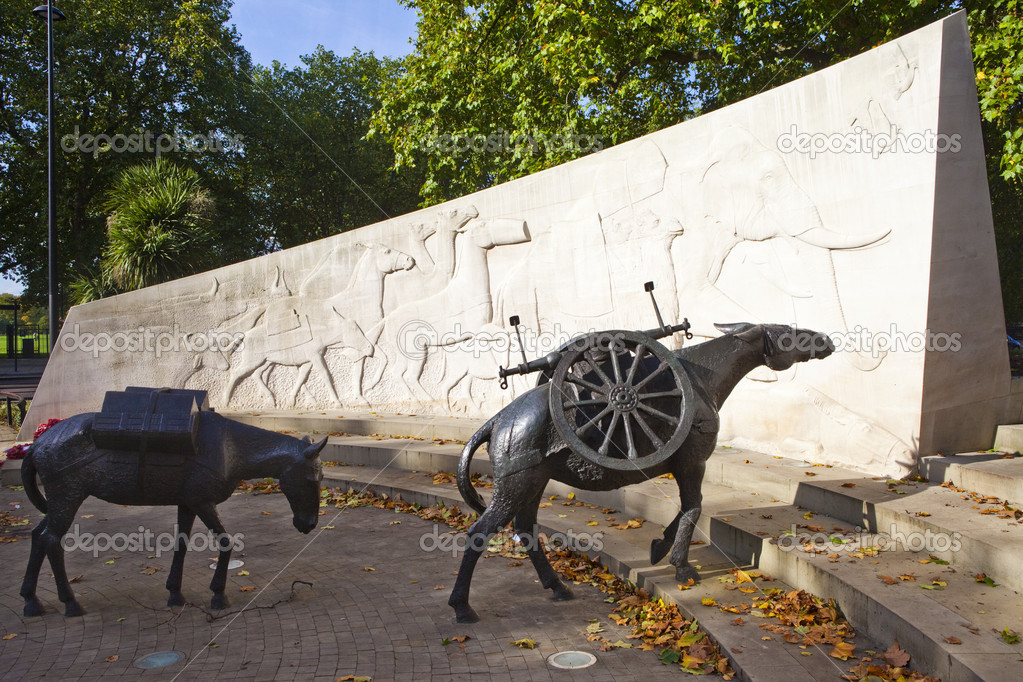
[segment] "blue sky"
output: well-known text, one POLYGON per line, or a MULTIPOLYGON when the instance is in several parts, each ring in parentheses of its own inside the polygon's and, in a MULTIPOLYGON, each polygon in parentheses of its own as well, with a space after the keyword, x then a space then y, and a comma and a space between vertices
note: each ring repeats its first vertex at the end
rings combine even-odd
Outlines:
MULTIPOLYGON (((312 53, 319 44, 340 55, 350 54, 355 46, 365 52, 373 51, 378 57, 400 57, 413 51, 410 40, 415 33, 416 13, 402 6, 395 0, 234 0, 232 20, 241 35, 241 43, 251 54, 255 63, 268 65, 275 59, 290 67, 300 65, 300 56, 312 53)), ((0 293, 20 294, 23 286, 0 276, 0 293)))

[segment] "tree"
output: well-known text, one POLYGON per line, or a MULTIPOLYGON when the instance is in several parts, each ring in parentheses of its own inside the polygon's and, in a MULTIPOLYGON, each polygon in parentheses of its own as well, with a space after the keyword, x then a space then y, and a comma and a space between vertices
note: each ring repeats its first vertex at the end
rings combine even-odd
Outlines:
POLYGON ((126 169, 109 193, 103 206, 109 211, 107 241, 103 251, 100 276, 82 276, 72 285, 77 304, 111 293, 129 291, 161 283, 200 271, 217 260, 212 229, 213 203, 208 192, 201 187, 198 174, 194 171, 176 166, 163 159, 126 169))
POLYGON ((412 170, 399 174, 389 169, 394 165, 393 153, 386 142, 365 140, 369 119, 378 104, 376 92, 394 79, 396 62, 356 50, 350 57, 340 57, 320 46, 313 54, 302 57, 302 65, 289 70, 276 61, 269 67, 257 67, 253 76, 254 104, 253 116, 263 123, 263 133, 246 140, 247 179, 259 220, 259 232, 274 247, 290 247, 406 213, 417 206, 421 177, 412 170))
MULTIPOLYGON (((98 270, 106 235, 104 194, 124 169, 146 159, 167 155, 197 171, 227 207, 218 226, 223 258, 239 259, 262 251, 263 245, 243 228, 252 212, 234 174, 241 155, 237 136, 248 131, 249 91, 237 73, 250 69, 250 59, 229 21, 230 0, 79 0, 63 7, 69 19, 55 26, 57 212, 62 282, 66 284, 74 274, 98 270)), ((11 0, 0 0, 0 214, 0 267, 25 283, 27 300, 43 301, 47 290, 46 245, 46 175, 45 24, 31 15, 29 7, 11 0)))
MULTIPOLYGON (((407 59, 401 78, 382 93, 382 106, 375 116, 371 134, 392 141, 396 168, 419 167, 426 175, 420 191, 426 203, 435 203, 550 167, 603 147, 617 144, 735 102, 860 53, 965 8, 972 31, 979 93, 996 202, 996 228, 1002 253, 1023 252, 1019 214, 1007 209, 1023 198, 1023 8, 1018 0, 907 2, 824 0, 781 2, 774 0, 723 0, 711 3, 694 0, 485 0, 478 2, 443 0, 401 0, 420 11, 416 52, 407 59)), ((1022 307, 1009 311, 1009 318, 1023 319, 1022 307)))

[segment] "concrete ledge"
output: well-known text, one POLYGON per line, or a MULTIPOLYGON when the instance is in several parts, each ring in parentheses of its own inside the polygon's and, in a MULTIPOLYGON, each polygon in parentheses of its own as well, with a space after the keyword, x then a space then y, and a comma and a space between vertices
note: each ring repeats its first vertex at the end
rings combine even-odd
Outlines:
POLYGON ((943 482, 950 481, 959 487, 987 496, 993 496, 1017 506, 1023 505, 1023 457, 1006 458, 1004 453, 983 453, 962 454, 946 457, 939 456, 922 458, 921 473, 933 482, 943 482))
POLYGON ((1014 424, 1012 425, 1001 425, 997 427, 994 445, 994 449, 1011 453, 1020 453, 1023 449, 1023 424, 1014 424))
POLYGON ((486 420, 451 417, 438 417, 391 413, 357 412, 339 409, 330 411, 249 411, 217 410, 220 414, 233 420, 277 431, 281 430, 296 431, 302 433, 325 433, 340 432, 357 435, 411 436, 428 439, 436 438, 467 441, 486 420))
POLYGON ((21 470, 21 460, 6 460, 0 470, 0 485, 7 486, 18 486, 22 485, 21 470))

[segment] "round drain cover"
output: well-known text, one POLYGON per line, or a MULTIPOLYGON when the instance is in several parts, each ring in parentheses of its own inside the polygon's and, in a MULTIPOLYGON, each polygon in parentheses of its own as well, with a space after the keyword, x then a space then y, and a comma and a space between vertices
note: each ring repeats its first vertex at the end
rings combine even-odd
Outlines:
POLYGON ((597 659, 593 654, 587 652, 575 651, 564 651, 550 655, 547 660, 550 665, 556 668, 563 669, 579 669, 588 667, 594 664, 597 659))
POLYGON ((165 651, 149 654, 138 659, 134 663, 134 667, 145 669, 152 669, 166 667, 180 662, 185 659, 185 654, 177 651, 165 651))
MULTIPOLYGON (((244 561, 235 559, 231 559, 228 564, 228 570, 233 570, 244 566, 244 561)), ((210 569, 216 569, 217 565, 217 562, 210 564, 210 569)))

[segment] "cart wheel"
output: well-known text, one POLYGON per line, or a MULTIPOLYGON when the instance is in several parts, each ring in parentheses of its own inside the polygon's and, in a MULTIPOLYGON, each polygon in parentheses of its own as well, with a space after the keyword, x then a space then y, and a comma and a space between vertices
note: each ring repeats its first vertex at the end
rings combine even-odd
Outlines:
POLYGON ((597 465, 618 470, 644 469, 659 464, 676 452, 688 435, 694 419, 694 396, 689 376, 679 360, 664 346, 644 333, 632 331, 604 331, 583 337, 570 344, 551 379, 549 408, 556 427, 571 450, 597 465))

